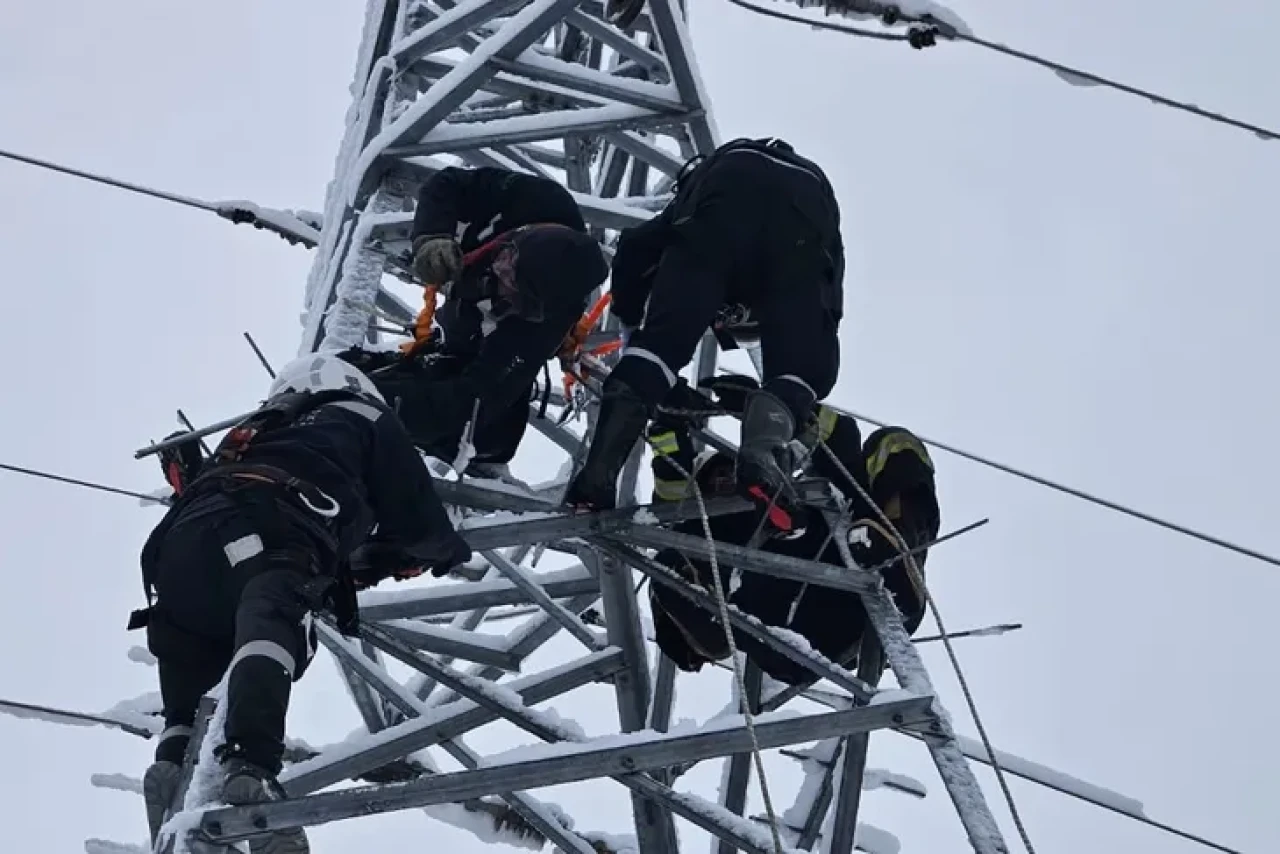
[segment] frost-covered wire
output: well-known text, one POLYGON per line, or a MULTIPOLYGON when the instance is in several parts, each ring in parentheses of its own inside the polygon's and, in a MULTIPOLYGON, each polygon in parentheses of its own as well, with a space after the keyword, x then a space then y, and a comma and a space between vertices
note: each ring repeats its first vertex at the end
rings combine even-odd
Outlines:
POLYGON ((815 29, 838 32, 858 37, 886 41, 907 41, 909 37, 904 34, 879 31, 841 25, 771 9, 741 0, 728 0, 731 4, 760 15, 811 27, 815 29))
POLYGON ((889 24, 901 22, 913 25, 906 33, 881 32, 833 24, 804 16, 785 13, 741 0, 727 0, 732 4, 759 15, 858 38, 906 42, 918 49, 933 46, 938 39, 964 42, 1050 70, 1070 84, 1100 86, 1145 99, 1161 106, 1183 112, 1205 120, 1247 131, 1266 141, 1280 140, 1280 132, 1224 114, 1205 109, 1193 103, 1182 101, 1081 69, 1063 64, 1032 53, 987 40, 927 15, 918 16, 907 14, 894 5, 883 5, 882 17, 889 24))
MULTIPOLYGON (((1022 819, 1014 797, 982 720, 967 679, 960 664, 936 601, 928 589, 924 576, 908 544, 895 525, 824 441, 819 439, 817 444, 876 515, 878 521, 870 520, 884 534, 888 534, 895 547, 903 553, 906 570, 925 601, 937 624, 942 641, 971 715, 1016 827, 1028 854, 1035 854, 1035 850, 1022 819)), ((846 537, 835 537, 842 559, 852 566, 856 567, 846 537)))
POLYGON ((1 149, 0 157, 135 193, 214 213, 220 217, 237 224, 249 224, 272 233, 295 245, 313 246, 318 238, 318 227, 289 212, 262 208, 251 202, 241 201, 211 202, 94 173, 46 160, 1 149))
POLYGON ((0 157, 58 172, 87 180, 203 210, 218 212, 218 205, 209 202, 108 177, 45 160, 0 149, 0 157))

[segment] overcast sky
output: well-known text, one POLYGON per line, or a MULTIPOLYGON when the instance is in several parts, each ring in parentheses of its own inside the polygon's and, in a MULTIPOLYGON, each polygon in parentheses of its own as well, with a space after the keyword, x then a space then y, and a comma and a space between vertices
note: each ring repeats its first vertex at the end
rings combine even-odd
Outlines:
MULTIPOLYGON (((1070 87, 1049 73, 960 44, 919 52, 764 20, 715 0, 694 7, 693 35, 722 136, 781 134, 827 169, 841 197, 849 259, 839 404, 1249 545, 1280 553, 1271 485, 1280 478, 1274 376, 1280 145, 1104 90, 1070 87)), ((990 526, 937 550, 929 563, 932 588, 952 629, 1020 620, 1025 630, 956 644, 996 746, 1130 794, 1153 816, 1251 853, 1280 850, 1280 749, 1267 731, 1277 697, 1273 633, 1280 571, 939 454, 944 528, 990 516, 990 526)), ((8 332, 0 349, 7 371, 0 460, 145 490, 161 485, 154 461, 134 462, 131 451, 175 428, 174 409, 207 423, 253 406, 266 380, 239 334, 250 329, 277 363, 295 352, 309 252, 209 215, 0 160, 0 255, 8 332)), ((0 20, 0 146, 208 199, 251 198, 266 205, 320 209, 339 140, 364 4, 234 0, 213 4, 63 2, 6 4, 0 20)), ((137 551, 160 514, 124 499, 0 473, 0 561, 8 587, 0 602, 0 697, 95 712, 155 688, 154 671, 127 661, 126 614, 141 601, 137 551)), ((1272 38, 1280 13, 1265 0, 1240 0, 1226 16, 1183 1, 1117 0, 1096 16, 1076 5, 967 0, 954 6, 978 33, 1272 126, 1280 125, 1272 84, 1280 70, 1272 38)), ((0 716, 1 802, 8 851, 77 852, 86 836, 137 842, 146 837, 139 799, 89 786, 91 773, 142 774, 153 746, 113 731, 59 727, 0 716)), ((1014 791, 1039 852, 1199 852, 1192 844, 1014 780, 1014 791)), ((873 739, 871 765, 916 775, 931 787, 923 803, 878 791, 864 798, 864 819, 901 837, 904 852, 961 851, 963 834, 922 748, 893 734, 873 739)), ((313 831, 322 854, 427 845, 479 852, 475 838, 412 811, 313 831)), ((358 721, 326 661, 302 685, 290 732, 318 744, 342 738, 358 721)), ((620 786, 553 793, 585 828, 631 832, 620 786)), ((724 706, 725 679, 708 673, 680 679, 677 717, 705 718, 724 706)), ((616 726, 607 690, 558 703, 594 733, 616 726)), ((926 646, 925 657, 962 733, 975 733, 941 649, 926 646)), ((782 759, 770 771, 777 801, 789 804, 798 777, 782 759)), ((715 766, 704 766, 685 781, 714 796, 715 766)), ((563 643, 531 663, 541 666, 574 650, 563 643)), ((505 735, 473 741, 493 750, 505 735)))

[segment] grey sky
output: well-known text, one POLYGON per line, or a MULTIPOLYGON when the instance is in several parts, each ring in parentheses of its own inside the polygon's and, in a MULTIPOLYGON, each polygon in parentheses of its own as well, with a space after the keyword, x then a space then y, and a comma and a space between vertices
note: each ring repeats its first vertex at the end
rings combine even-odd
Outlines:
MULTIPOLYGON (((960 44, 919 52, 762 20, 715 0, 696 5, 693 34, 722 135, 781 134, 827 168, 841 196, 849 256, 843 371, 835 402, 1272 552, 1280 552, 1270 485, 1280 478, 1280 412, 1272 398, 1276 197, 1280 197, 1280 146, 1103 90, 1072 88, 1046 72, 960 44)), ((1003 638, 956 644, 995 745, 1142 799, 1150 814, 1252 853, 1280 850, 1278 747, 1263 736, 1277 696, 1270 631, 1280 572, 939 454, 944 528, 991 516, 989 527, 938 549, 930 561, 931 585, 952 628, 1018 620, 1028 628, 1003 638)), ((295 352, 308 252, 215 217, 0 161, 0 250, 10 332, 0 350, 10 366, 0 460, 146 490, 160 485, 153 462, 133 462, 132 449, 173 429, 176 406, 201 423, 245 409, 265 391, 264 374, 238 336, 249 328, 277 363, 295 352)), ((319 210, 338 144, 364 4, 230 1, 198 7, 148 0, 122 5, 70 0, 57 6, 9 3, 0 17, 0 146, 208 199, 235 198, 319 210)), ((140 597, 136 552, 159 515, 128 500, 1 475, 0 561, 10 588, 0 607, 0 697, 96 711, 155 688, 154 672, 126 660, 125 617, 140 597)), ((967 0, 951 4, 978 33, 1273 126, 1280 123, 1271 84, 1279 69, 1270 37, 1280 13, 1262 0, 1232 3, 1233 17, 1184 3, 1120 0, 1094 16, 1077 6, 967 0)), ((89 836, 136 842, 146 834, 138 800, 88 786, 90 773, 142 774, 151 745, 110 732, 0 718, 3 819, 13 850, 70 852, 89 836)), ((1013 788, 1039 852, 1194 852, 1200 848, 1016 781, 1013 788)), ((872 791, 863 818, 900 836, 904 852, 961 851, 964 837, 922 749, 888 734, 873 740, 871 764, 919 776, 932 790, 924 803, 872 791)), ((371 841, 481 849, 477 841, 414 812, 314 831, 317 852, 363 851, 371 841)), ((317 744, 343 737, 358 721, 326 662, 302 684, 290 731, 317 744)), ((627 834, 626 799, 612 787, 549 793, 583 826, 627 834)), ((676 717, 706 717, 724 705, 726 679, 707 673, 681 679, 676 717)), ((609 693, 594 689, 554 705, 596 734, 615 727, 609 693)), ((962 733, 975 732, 940 648, 925 656, 962 733)), ((770 772, 777 799, 789 801, 798 777, 784 760, 770 772)), ((711 796, 719 773, 708 765, 686 781, 711 796)), ((473 742, 486 752, 518 742, 502 732, 473 742)), ((535 668, 571 649, 561 644, 529 663, 535 668)))

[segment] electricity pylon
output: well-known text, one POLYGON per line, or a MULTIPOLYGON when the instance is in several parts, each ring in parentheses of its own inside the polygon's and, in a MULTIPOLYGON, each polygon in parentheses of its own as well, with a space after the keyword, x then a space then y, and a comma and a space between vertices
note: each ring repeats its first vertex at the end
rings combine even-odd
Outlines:
MULTIPOLYGON (((266 831, 436 804, 502 805, 562 851, 591 854, 598 849, 525 791, 574 781, 611 780, 630 791, 640 854, 677 854, 676 816, 712 833, 719 853, 768 854, 777 847, 810 849, 822 834, 826 851, 852 852, 869 731, 890 726, 927 743, 975 852, 999 854, 1008 851, 918 656, 877 574, 852 565, 840 568, 675 533, 668 525, 699 512, 691 502, 649 507, 644 523, 634 508, 582 516, 559 511, 558 486, 521 492, 463 479, 437 481, 442 496, 462 518, 460 529, 486 564, 476 581, 361 593, 362 637, 347 639, 323 618, 317 626, 370 733, 366 739, 295 762, 280 777, 289 799, 264 805, 212 809, 199 817, 196 837, 225 845, 266 831), (716 553, 726 565, 862 594, 875 634, 861 650, 859 673, 850 673, 732 610, 730 621, 845 692, 820 694, 832 711, 779 718, 766 715, 803 692, 797 689, 767 692, 759 669, 746 667, 742 705, 759 718, 752 729, 730 720, 696 733, 668 733, 677 671, 662 655, 652 670, 635 590, 637 572, 711 609, 715 600, 649 556, 659 548, 677 548, 694 557, 716 553), (766 829, 744 815, 752 751, 820 741, 807 759, 822 778, 799 823, 766 829), (533 706, 595 681, 613 685, 621 736, 596 743, 533 706), (464 742, 467 734, 500 718, 553 745, 529 756, 487 760, 464 742), (732 756, 719 805, 671 788, 680 775, 702 760, 732 756), (522 672, 522 662, 563 631, 584 647, 581 656, 544 672, 522 672), (500 639, 474 631, 499 608, 523 603, 538 606, 523 624, 500 639), (409 757, 431 746, 444 750, 465 770, 438 774, 409 757), (575 558, 556 571, 536 571, 525 559, 545 549, 575 558), (382 663, 388 655, 419 674, 408 685, 393 678, 382 663), (895 674, 901 691, 877 690, 883 661, 895 674), (602 603, 603 634, 586 618, 596 601, 602 603), (351 778, 371 783, 354 789, 320 791, 351 778), (496 511, 531 515, 513 520, 483 519, 496 511), (448 631, 431 620, 452 614, 448 631)), ((325 207, 308 288, 301 352, 348 347, 411 324, 416 313, 395 291, 412 282, 408 242, 416 192, 424 178, 449 164, 492 165, 553 177, 574 193, 592 230, 608 249, 619 228, 645 221, 663 206, 682 164, 719 142, 682 9, 676 0, 651 0, 641 8, 609 9, 599 0, 370 0, 352 88, 353 100, 325 207)), ((531 411, 534 427, 574 458, 582 437, 531 411)), ((746 509, 738 498, 707 501, 709 515, 746 509)), ((709 344, 695 361, 700 376, 715 369, 715 348, 709 344)), ((641 457, 636 453, 623 480, 634 486, 641 457)), ((589 361, 588 383, 597 383, 606 365, 589 361)), ((702 439, 732 449, 724 440, 702 430, 702 439)), ((205 703, 200 744, 213 710, 205 703)), ((805 492, 820 507, 823 492, 805 492)))

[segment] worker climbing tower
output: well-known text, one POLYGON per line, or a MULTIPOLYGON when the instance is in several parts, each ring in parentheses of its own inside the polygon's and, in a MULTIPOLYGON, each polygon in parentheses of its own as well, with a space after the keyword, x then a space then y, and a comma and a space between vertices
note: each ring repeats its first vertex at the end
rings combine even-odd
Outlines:
MULTIPOLYGON (((932 754, 974 852, 1000 854, 1008 850, 914 647, 878 575, 852 564, 841 568, 675 533, 668 524, 699 515, 699 501, 578 516, 560 509, 560 498, 582 445, 582 425, 560 415, 592 415, 589 400, 544 389, 548 405, 531 404, 530 423, 564 455, 558 475, 541 487, 442 475, 438 485, 477 556, 452 582, 429 580, 361 593, 361 638, 346 638, 323 618, 317 626, 368 731, 318 754, 291 746, 282 778, 288 800, 249 807, 217 807, 197 813, 203 754, 193 748, 183 789, 190 834, 166 845, 230 844, 273 829, 314 825, 389 811, 449 804, 492 815, 565 852, 592 854, 616 849, 527 792, 552 785, 606 779, 629 790, 639 854, 675 854, 682 849, 677 818, 712 833, 717 854, 822 848, 836 854, 854 851, 868 735, 876 728, 894 728, 919 740, 932 754), (811 671, 831 689, 780 689, 745 661, 735 662, 738 689, 728 713, 698 729, 670 728, 677 669, 649 643, 636 583, 645 577, 713 610, 716 600, 649 556, 664 547, 736 567, 861 594, 876 633, 863 646, 858 673, 848 671, 731 608, 730 622, 811 671), (745 815, 754 753, 818 741, 801 759, 814 776, 797 807, 780 816, 768 798, 764 820, 745 815), (616 700, 618 733, 599 740, 537 705, 592 684, 607 685, 616 700), (499 720, 547 744, 501 757, 486 756, 467 743, 472 733, 499 720), (699 762, 729 756, 719 804, 679 789, 680 778, 699 762), (528 666, 535 653, 567 639, 578 648, 569 659, 544 670, 528 666), (804 714, 781 708, 802 694, 828 710, 804 714), (431 747, 452 758, 462 770, 442 771, 426 758, 431 747), (899 684, 891 692, 876 688, 885 663, 899 684), (414 672, 408 681, 393 677, 388 659, 414 672)), ((450 164, 491 165, 553 177, 573 191, 593 232, 609 250, 620 228, 645 221, 664 205, 683 162, 720 142, 694 58, 685 14, 677 0, 607 3, 591 0, 370 0, 344 134, 326 201, 307 287, 301 352, 378 342, 411 329, 422 290, 413 282, 409 241, 416 191, 426 177, 450 164)), ((206 699, 195 744, 218 730, 213 700, 206 699)), ((586 385, 596 388, 608 364, 588 355, 581 366, 586 385)), ((844 537, 849 523, 814 490, 810 495, 844 537)), ((623 479, 625 495, 634 495, 642 455, 636 453, 623 479)), ((741 510, 741 500, 707 500, 705 515, 741 510)), ((715 368, 715 346, 709 343, 694 364, 702 376, 715 368)), ((699 439, 731 451, 733 446, 707 428, 699 439)))

